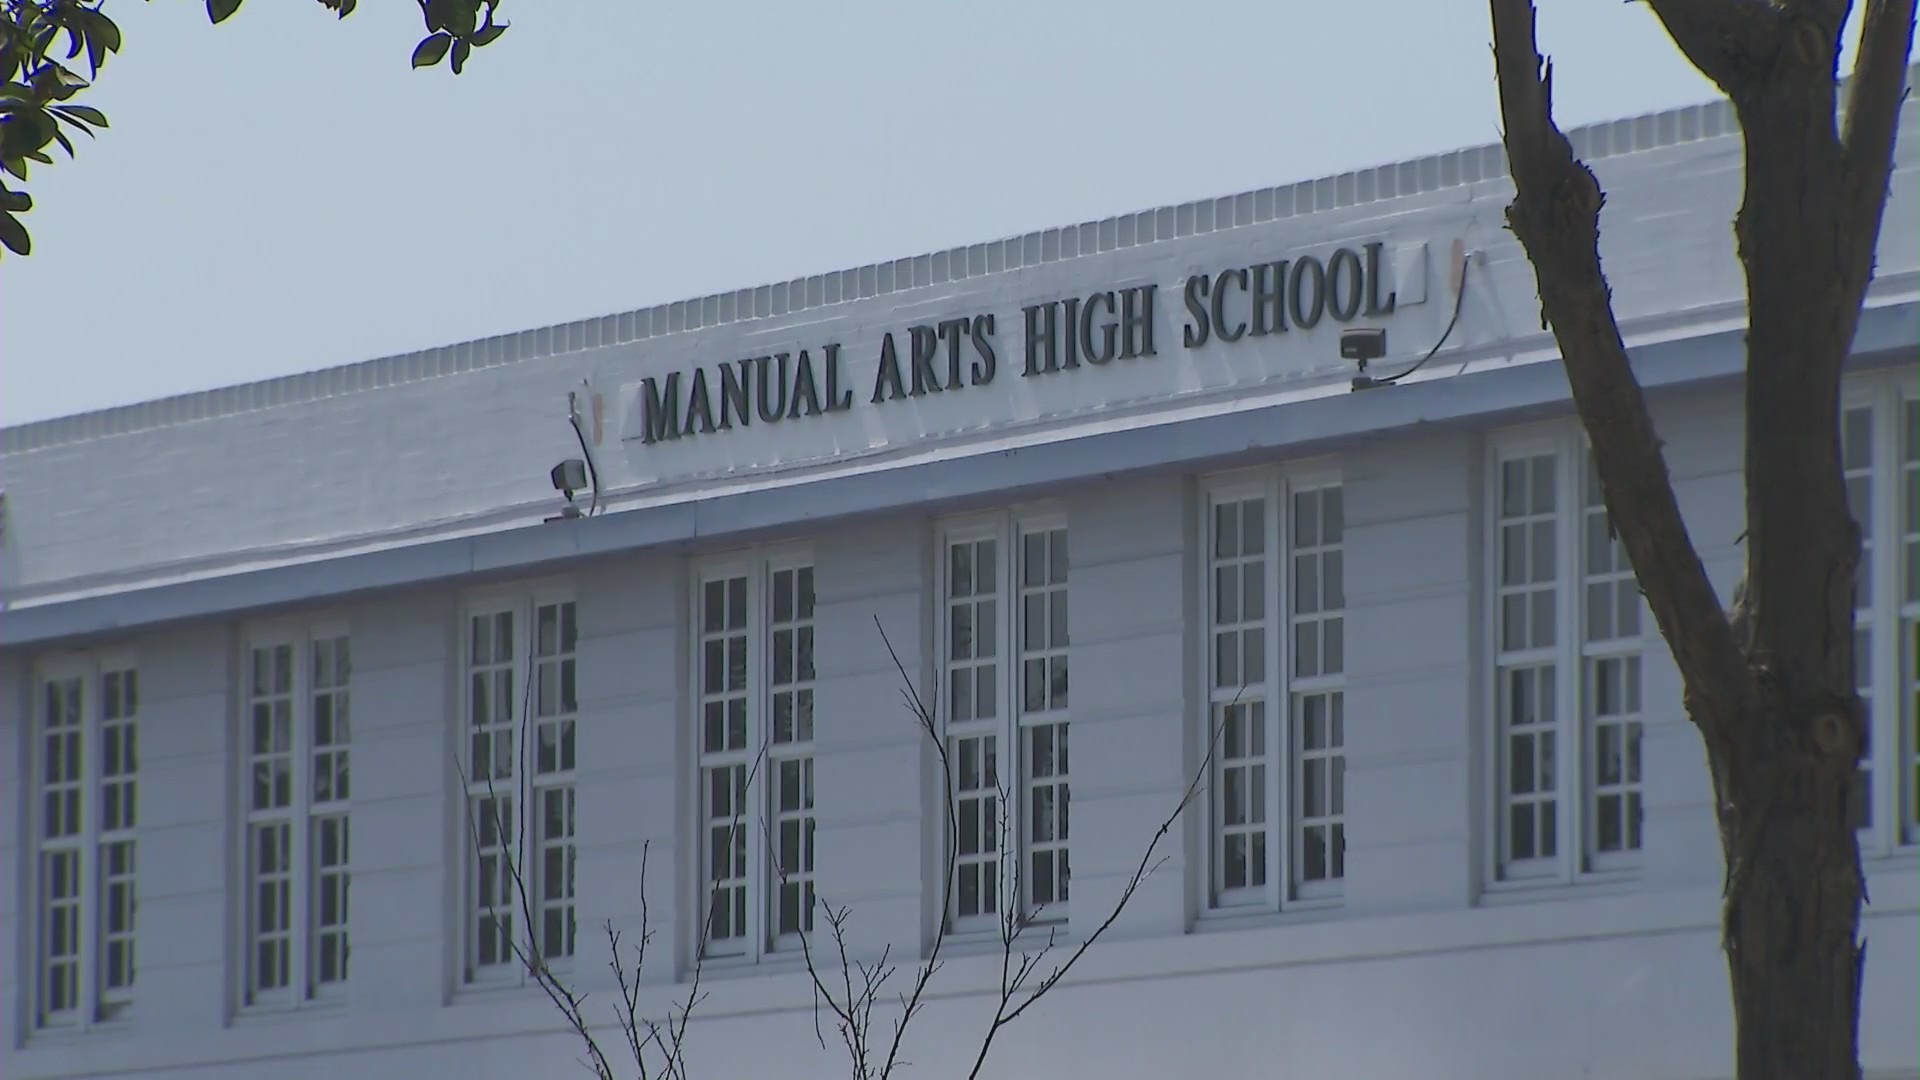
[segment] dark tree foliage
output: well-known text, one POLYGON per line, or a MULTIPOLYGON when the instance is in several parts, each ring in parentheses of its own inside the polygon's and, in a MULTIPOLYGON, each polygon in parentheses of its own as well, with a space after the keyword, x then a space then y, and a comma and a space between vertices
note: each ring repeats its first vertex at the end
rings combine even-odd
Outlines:
MULTIPOLYGON (((74 134, 92 136, 109 125, 104 112, 73 100, 93 85, 109 57, 121 51, 122 30, 105 12, 106 0, 0 0, 0 159, 0 245, 17 255, 29 254, 32 240, 20 218, 34 203, 23 187, 32 164, 52 165, 55 146, 69 158, 75 153, 74 134)), ((496 19, 500 0, 416 0, 426 33, 413 50, 411 62, 414 68, 433 67, 447 60, 454 74, 461 73, 473 50, 495 42, 509 25, 496 19)), ((212 23, 221 23, 239 11, 243 0, 204 0, 204 10, 212 23)), ((319 5, 341 19, 355 11, 358 0, 318 0, 319 5)))

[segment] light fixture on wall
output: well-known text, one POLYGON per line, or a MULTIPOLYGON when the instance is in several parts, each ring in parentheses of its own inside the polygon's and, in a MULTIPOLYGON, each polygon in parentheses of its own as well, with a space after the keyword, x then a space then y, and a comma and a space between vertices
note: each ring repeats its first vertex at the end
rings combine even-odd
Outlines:
POLYGON ((574 501, 575 493, 589 485, 587 462, 579 457, 562 460, 550 470, 550 477, 553 487, 564 494, 567 502, 559 514, 545 519, 547 522, 578 519, 582 516, 581 510, 574 501))
POLYGON ((1368 362, 1382 358, 1386 353, 1387 332, 1385 328, 1357 328, 1343 331, 1340 340, 1341 358, 1355 362, 1360 373, 1353 381, 1354 389, 1366 388, 1362 384, 1373 382, 1365 375, 1368 362))
POLYGON ((1342 358, 1355 361, 1361 373, 1352 379, 1351 390, 1355 391, 1394 385, 1419 369, 1438 352, 1450 337, 1458 323, 1462 312, 1468 266, 1478 253, 1467 251, 1462 241, 1456 240, 1453 246, 1454 262, 1450 277, 1455 293, 1455 302, 1450 319, 1438 341, 1410 367, 1391 376, 1373 377, 1365 374, 1368 360, 1378 359, 1385 354, 1385 329, 1356 329, 1343 332, 1341 339, 1342 358))

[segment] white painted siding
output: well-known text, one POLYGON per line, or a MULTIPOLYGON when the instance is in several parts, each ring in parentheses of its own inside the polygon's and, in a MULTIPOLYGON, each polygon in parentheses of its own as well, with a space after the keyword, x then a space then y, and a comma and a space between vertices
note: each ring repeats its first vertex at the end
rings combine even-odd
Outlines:
MULTIPOLYGON (((1486 757, 1477 578, 1484 433, 1461 431, 1369 443, 1340 458, 1348 504, 1348 874, 1341 908, 1294 917, 1199 919, 1200 834, 1189 826, 1166 847, 1169 859, 1073 980, 1004 1035, 991 1065, 994 1076, 1152 1076, 1273 1061, 1362 1076, 1724 1076, 1730 1032, 1716 931, 1718 861, 1697 740, 1680 716, 1670 664, 1650 649, 1645 870, 1625 885, 1480 898, 1486 757)), ((563 1072, 576 1049, 537 990, 457 990, 456 853, 448 760, 456 721, 450 664, 458 593, 414 590, 349 606, 355 654, 353 970, 347 1001, 290 1015, 235 1016, 229 930, 233 908, 231 631, 216 624, 136 640, 142 675, 140 967, 136 1010, 121 1030, 23 1039, 20 971, 7 969, 10 1078, 126 1072, 185 1077, 408 1075, 514 1078, 563 1072)), ((1179 792, 1196 755, 1194 481, 1175 476, 1113 482, 1071 492, 1076 892, 1070 933, 1087 933, 1179 792)), ((932 930, 936 844, 931 757, 897 698, 898 680, 873 624, 879 616, 913 679, 925 682, 932 522, 906 515, 818 535, 820 889, 851 908, 858 955, 917 956, 932 930)), ((637 933, 639 845, 650 840, 655 948, 645 1000, 658 1010, 683 984, 690 941, 686 787, 684 559, 633 555, 571 570, 581 603, 581 942, 575 977, 607 1005, 602 920, 637 933)), ((837 1060, 814 1045, 805 976, 778 958, 746 970, 712 967, 691 1044, 701 1074, 833 1076, 837 1060)), ((1911 1021, 1920 902, 1908 858, 1872 862, 1862 1049, 1867 1065, 1912 1075, 1911 1021)), ((1734 558, 1725 500, 1738 497, 1737 399, 1724 391, 1661 401, 1657 410, 1683 500, 1717 579, 1734 558)), ((932 1076, 976 1037, 998 962, 963 948, 936 982, 943 995, 917 1026, 911 1053, 932 1076)), ((17 690, 1 718, 10 747, 24 742, 17 690)), ((0 857, 18 867, 18 815, 9 815, 0 857)), ((0 915, 17 936, 21 896, 8 889, 0 915)), ((10 656, 8 686, 26 681, 10 656)))

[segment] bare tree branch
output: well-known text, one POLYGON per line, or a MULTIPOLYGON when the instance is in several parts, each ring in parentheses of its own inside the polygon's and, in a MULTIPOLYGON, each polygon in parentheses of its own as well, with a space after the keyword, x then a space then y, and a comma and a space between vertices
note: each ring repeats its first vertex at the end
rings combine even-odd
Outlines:
POLYGON ((902 696, 924 736, 929 739, 934 749, 940 772, 943 838, 942 889, 938 921, 928 955, 920 966, 911 989, 900 996, 901 1015, 896 1019, 887 1053, 878 1075, 881 1080, 888 1080, 897 1064, 902 1064, 900 1053, 907 1026, 923 1010, 925 989, 941 966, 940 955, 952 918, 953 884, 957 871, 958 823, 953 801, 953 771, 950 750, 940 729, 935 711, 920 695, 877 615, 874 620, 888 654, 902 682, 902 696))
MULTIPOLYGON (((871 965, 851 959, 846 932, 850 911, 816 899, 832 937, 840 968, 839 987, 830 986, 817 961, 810 935, 801 935, 802 956, 814 991, 816 1041, 827 1046, 820 1022, 823 1007, 848 1055, 853 1080, 890 1080, 896 1068, 909 1064, 901 1054, 907 1028, 924 1008, 924 993, 941 966, 940 951, 950 926, 957 861, 957 827, 950 751, 932 708, 921 698, 879 619, 875 622, 902 682, 902 696, 921 731, 933 747, 940 766, 945 837, 940 921, 927 957, 918 967, 912 988, 896 996, 901 1010, 893 1026, 884 1057, 874 1061, 878 1049, 872 1028, 872 1012, 897 969, 889 963, 890 947, 871 965)), ((1058 939, 1058 927, 1049 926, 1044 944, 1032 952, 1020 947, 1039 910, 1023 911, 1019 902, 1017 843, 1007 814, 999 816, 1001 881, 1009 884, 999 912, 1000 960, 999 998, 994 1018, 984 1035, 969 1077, 978 1077, 998 1033, 1049 992, 1116 921, 1145 879, 1167 860, 1155 855, 1159 845, 1206 785, 1218 736, 1215 730, 1195 774, 1171 814, 1162 822, 1105 919, 1061 962, 1035 981, 1058 939)), ((998 790, 1003 807, 1013 796, 1004 783, 998 790)), ((787 871, 776 862, 776 871, 784 884, 787 871)))
POLYGON ((1866 0, 1860 49, 1848 89, 1842 142, 1848 188, 1849 213, 1869 261, 1876 247, 1886 199, 1900 112, 1908 91, 1908 60, 1915 34, 1916 0, 1866 0))
MULTIPOLYGON (((501 861, 520 912, 520 923, 527 928, 525 944, 514 931, 510 917, 496 914, 489 916, 517 962, 556 1007, 582 1041, 587 1053, 587 1064, 600 1080, 617 1080, 611 1064, 595 1038, 583 1012, 584 995, 575 994, 554 974, 539 947, 533 929, 537 924, 536 911, 519 864, 508 849, 517 844, 518 833, 500 813, 500 801, 490 774, 487 779, 486 816, 478 821, 470 809, 466 816, 478 874, 487 859, 480 829, 482 820, 488 822, 501 842, 501 861)), ((466 788, 470 781, 456 756, 453 763, 466 788)), ((524 807, 520 807, 518 816, 524 820, 524 807)))
MULTIPOLYGON (((1028 986, 1028 979, 1036 972, 1055 941, 1054 931, 1050 929, 1047 944, 1035 954, 1022 953, 1017 967, 1010 962, 1019 937, 1018 929, 1003 936, 1001 997, 968 1076, 972 1080, 980 1076, 993 1042, 1000 1030, 1018 1018, 1055 987, 1104 934, 1113 926, 1143 882, 1165 863, 1167 856, 1156 857, 1157 849, 1207 784, 1221 729, 1210 724, 1208 743, 1200 762, 1177 804, 1154 832, 1128 880, 1102 922, 1075 947, 1067 957, 1036 983, 1028 986)), ((1018 913, 1009 913, 1003 925, 1014 926, 1018 913)))
MULTIPOLYGON (((609 962, 620 994, 614 1014, 640 1080, 687 1080, 688 1072, 684 1051, 687 1028, 695 1008, 705 999, 701 987, 717 884, 710 889, 694 953, 689 988, 663 1021, 641 1016, 639 1005, 646 951, 654 936, 647 888, 651 841, 642 843, 639 883, 641 908, 639 935, 630 966, 621 953, 622 936, 609 919, 604 925, 610 951, 609 962), (657 1066, 649 1062, 650 1053, 659 1059, 657 1066)), ((586 1049, 586 1064, 600 1080, 617 1080, 617 1073, 593 1033, 584 1008, 588 995, 574 991, 551 966, 538 939, 539 909, 518 857, 528 809, 518 805, 519 830, 512 827, 501 815, 499 795, 491 775, 487 777, 486 816, 478 819, 469 807, 466 820, 478 867, 486 857, 479 826, 489 823, 501 841, 500 866, 506 874, 525 934, 516 935, 509 916, 491 916, 515 960, 565 1018, 586 1049)), ((749 768, 744 785, 750 791, 768 754, 764 744, 749 768)), ((737 814, 726 841, 730 851, 743 824, 737 814)), ((471 784, 456 753, 453 763, 465 790, 471 784)), ((516 768, 526 767, 524 746, 516 768)), ((531 702, 531 679, 522 715, 531 702)))
MULTIPOLYGON (((909 1063, 901 1055, 907 1027, 923 1011, 925 990, 941 966, 940 953, 951 917, 952 888, 957 864, 957 824, 951 798, 952 770, 950 755, 932 707, 921 697, 877 615, 874 622, 900 679, 902 699, 917 726, 933 747, 941 775, 943 818, 943 844, 942 899, 937 931, 926 959, 918 965, 912 987, 896 995, 900 1010, 889 1036, 884 1057, 878 1059, 871 1015, 897 968, 890 962, 891 946, 884 947, 878 961, 871 964, 851 959, 845 929, 851 913, 847 906, 834 907, 816 892, 814 902, 831 933, 840 968, 840 985, 837 991, 828 984, 815 958, 809 933, 799 935, 803 961, 813 989, 816 1039, 824 1049, 827 1041, 819 1023, 823 1005, 832 1018, 834 1027, 848 1053, 853 1080, 888 1080, 896 1069, 909 1063)), ((775 869, 783 885, 787 879, 787 869, 776 861, 775 869)))
POLYGON ((1599 214, 1604 199, 1594 174, 1578 160, 1551 116, 1551 70, 1537 52, 1533 4, 1528 0, 1490 0, 1506 148, 1516 191, 1507 219, 1535 268, 1544 319, 1555 331, 1578 413, 1587 431, 1607 510, 1684 678, 1689 712, 1710 742, 1727 740, 1749 696, 1745 665, 1726 616, 1689 537, 1672 489, 1659 442, 1613 315, 1598 249, 1599 214))

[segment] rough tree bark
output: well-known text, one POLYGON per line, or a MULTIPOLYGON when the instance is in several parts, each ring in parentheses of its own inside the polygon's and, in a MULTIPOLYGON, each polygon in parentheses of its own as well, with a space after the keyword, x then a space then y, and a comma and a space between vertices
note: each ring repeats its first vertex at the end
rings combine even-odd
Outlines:
POLYGON ((1597 247, 1603 191, 1551 119, 1551 68, 1538 54, 1531 0, 1490 0, 1505 143, 1516 191, 1507 219, 1535 269, 1544 320, 1556 338, 1614 525, 1683 678, 1686 708, 1707 748, 1727 869, 1723 929, 1735 1021, 1736 1074, 1742 1080, 1858 1077, 1858 1011, 1864 951, 1856 936, 1864 887, 1850 809, 1866 724, 1853 681, 1853 592, 1861 535, 1847 508, 1839 450, 1840 379, 1872 272, 1914 31, 1915 0, 1868 0, 1843 128, 1836 116, 1838 54, 1851 0, 1648 0, 1677 47, 1729 96, 1745 135, 1745 196, 1733 229, 1750 299, 1746 367, 1746 569, 1730 611, 1723 611, 1685 530, 1661 452, 1615 321, 1597 247))

